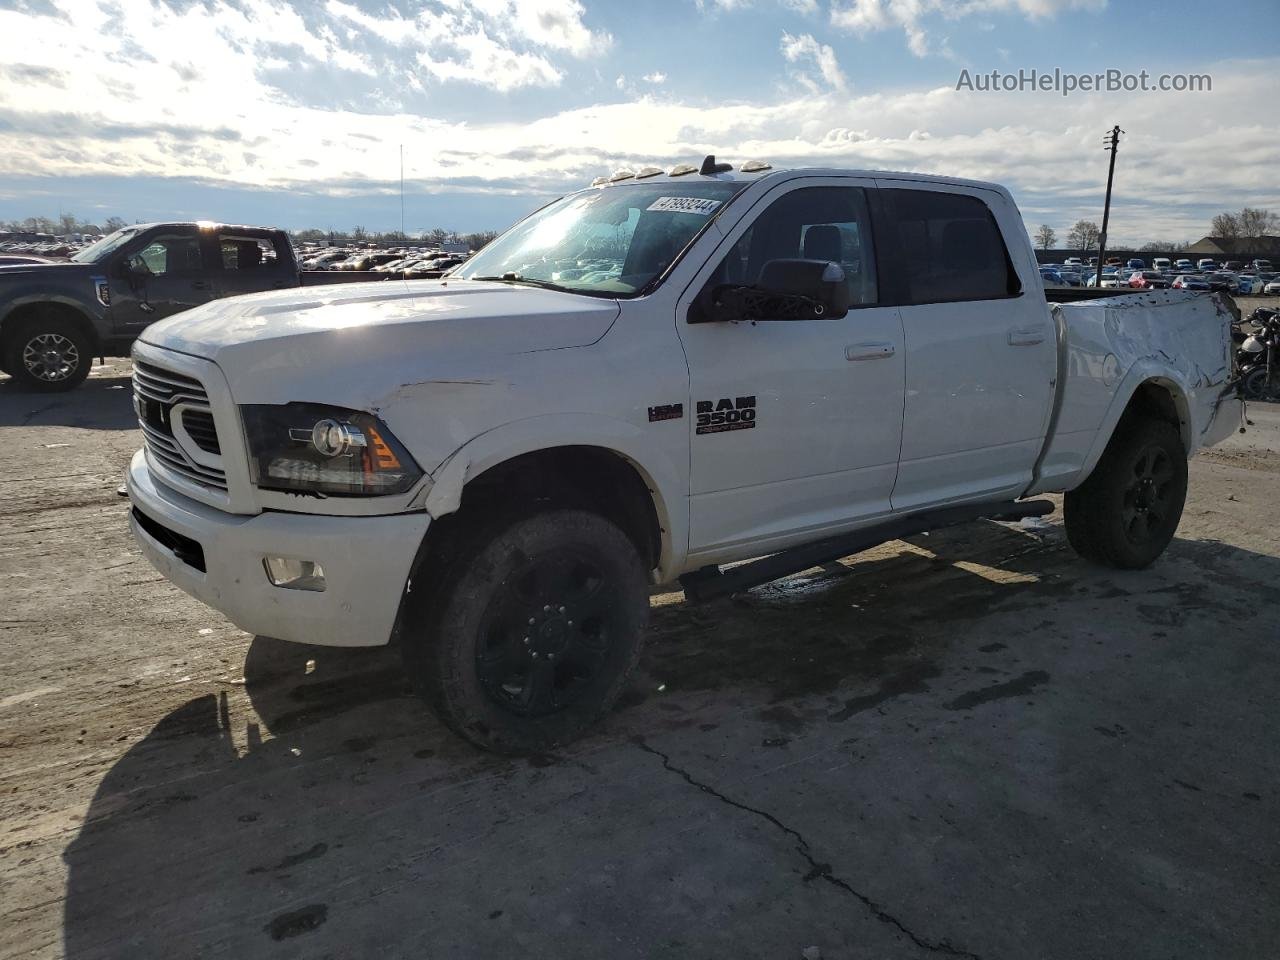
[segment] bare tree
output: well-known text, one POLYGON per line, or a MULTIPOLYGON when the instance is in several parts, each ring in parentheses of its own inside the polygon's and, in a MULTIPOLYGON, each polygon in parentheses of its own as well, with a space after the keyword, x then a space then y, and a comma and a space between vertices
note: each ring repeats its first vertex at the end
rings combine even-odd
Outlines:
POLYGON ((117 216, 108 217, 103 226, 104 231, 109 233, 123 228, 127 224, 124 219, 117 216))
POLYGON ((1244 207, 1236 217, 1239 229, 1239 234, 1242 238, 1255 239, 1276 232, 1280 227, 1280 218, 1274 213, 1265 209, 1244 207))
POLYGON ((353 240, 360 241, 367 239, 368 235, 366 230, 363 226, 357 225, 351 229, 350 236, 353 240))
POLYGON ((1046 224, 1041 224, 1035 235, 1035 243, 1040 249, 1045 250, 1051 249, 1056 241, 1056 233, 1053 228, 1046 224))
POLYGON ((1096 247, 1100 237, 1100 230, 1097 224, 1091 221, 1081 220, 1073 225, 1067 235, 1068 246, 1083 253, 1096 247))
POLYGON ((1225 212, 1213 217, 1211 224, 1211 236, 1232 242, 1240 236, 1240 223, 1237 215, 1230 212, 1225 212))

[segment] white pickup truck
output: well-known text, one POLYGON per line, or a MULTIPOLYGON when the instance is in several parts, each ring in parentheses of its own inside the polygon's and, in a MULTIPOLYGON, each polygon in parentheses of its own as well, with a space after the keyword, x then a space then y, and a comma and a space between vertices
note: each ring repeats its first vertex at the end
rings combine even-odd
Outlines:
POLYGON ((651 584, 681 582, 692 600, 733 592, 881 542, 964 520, 1022 518, 1052 509, 1035 494, 1063 490, 1069 542, 1088 560, 1130 569, 1149 565, 1170 543, 1185 501, 1188 456, 1238 427, 1228 309, 1213 296, 1161 291, 1072 304, 1047 304, 1030 241, 1010 194, 998 185, 912 174, 726 165, 709 158, 701 165, 621 174, 550 203, 503 234, 446 279, 297 289, 217 301, 146 328, 134 349, 135 403, 145 443, 127 470, 133 534, 152 564, 179 586, 253 633, 318 645, 400 645, 414 684, 459 734, 495 750, 537 750, 575 737, 614 704, 640 654, 651 584))

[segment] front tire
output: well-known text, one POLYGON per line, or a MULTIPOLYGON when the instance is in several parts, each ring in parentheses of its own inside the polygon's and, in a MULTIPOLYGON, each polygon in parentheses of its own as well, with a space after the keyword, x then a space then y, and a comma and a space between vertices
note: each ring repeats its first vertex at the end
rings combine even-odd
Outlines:
POLYGON ((1124 417, 1094 470, 1083 485, 1065 495, 1064 518, 1068 541, 1080 556, 1095 563, 1119 569, 1144 569, 1165 551, 1176 531, 1184 507, 1187 490, 1187 460, 1178 427, 1166 421, 1138 416, 1124 417))
POLYGON ((4 368, 22 389, 34 392, 61 392, 73 389, 87 379, 92 363, 92 343, 82 328, 74 322, 58 316, 44 314, 22 321, 7 339, 4 349, 4 368))
POLYGON ((402 640, 406 668, 414 685, 449 727, 478 746, 501 753, 527 753, 549 749, 579 737, 614 705, 639 659, 649 608, 646 572, 635 545, 616 525, 593 513, 572 509, 555 509, 458 534, 445 562, 428 562, 417 580, 433 579, 411 595, 410 617, 402 640))

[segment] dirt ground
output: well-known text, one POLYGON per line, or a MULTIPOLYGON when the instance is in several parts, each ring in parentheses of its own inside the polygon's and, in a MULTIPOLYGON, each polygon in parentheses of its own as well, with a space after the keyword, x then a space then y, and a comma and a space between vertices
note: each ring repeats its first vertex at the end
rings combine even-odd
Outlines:
POLYGON ((677 593, 655 596, 653 632, 640 677, 597 735, 553 755, 517 761, 483 755, 448 734, 408 692, 394 651, 334 652, 251 638, 162 580, 131 545, 116 487, 139 438, 131 415, 127 361, 112 361, 76 393, 44 398, 0 386, 0 569, 4 666, 0 679, 0 957, 500 957, 798 957, 811 946, 827 958, 1261 958, 1280 941, 1280 638, 1274 604, 1280 579, 1280 407, 1251 406, 1249 432, 1192 461, 1190 501, 1176 542, 1150 571, 1119 573, 1086 566, 1069 551, 1056 515, 1043 529, 987 523, 897 543, 731 600, 690 608, 677 593))

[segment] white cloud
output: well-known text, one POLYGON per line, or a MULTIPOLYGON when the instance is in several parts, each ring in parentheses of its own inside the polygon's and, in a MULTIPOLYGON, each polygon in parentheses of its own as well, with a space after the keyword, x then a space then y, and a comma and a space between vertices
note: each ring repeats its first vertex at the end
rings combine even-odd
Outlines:
MULTIPOLYGON (((1053 17, 1061 12, 1079 9, 1099 10, 1106 7, 1108 0, 833 0, 829 19, 836 28, 861 36, 890 28, 902 29, 908 48, 917 57, 927 56, 932 50, 925 20, 935 17, 956 20, 973 15, 1018 14, 1032 20, 1053 17)), ((937 50, 944 56, 953 57, 944 42, 937 50)), ((985 21, 980 24, 981 29, 988 29, 985 21)))
POLYGON ((847 88, 847 79, 841 69, 835 54, 831 46, 819 43, 811 34, 794 35, 784 32, 780 45, 783 56, 790 63, 812 62, 817 68, 825 84, 834 90, 843 91, 847 88))
POLYGON ((667 79, 667 75, 660 71, 654 71, 642 77, 644 81, 653 85, 660 85, 665 83, 667 79))
MULTIPOLYGON (((39 177, 53 187, 61 177, 179 177, 225 185, 335 195, 396 190, 399 143, 404 143, 410 190, 535 195, 558 192, 618 167, 673 163, 712 154, 732 162, 759 156, 781 166, 824 165, 929 171, 1008 183, 1029 216, 1063 230, 1080 217, 1099 217, 1106 156, 1098 147, 1105 127, 1133 111, 1133 95, 979 94, 940 88, 832 95, 845 80, 834 55, 809 34, 783 36, 780 51, 791 69, 813 74, 814 91, 757 92, 753 98, 718 103, 668 85, 659 99, 651 88, 607 94, 622 102, 532 112, 510 122, 491 122, 475 111, 453 122, 409 110, 379 110, 385 95, 317 105, 263 81, 272 57, 307 84, 369 79, 340 66, 344 51, 375 68, 389 89, 404 76, 376 58, 391 48, 356 44, 346 33, 344 12, 295 8, 265 0, 241 8, 194 3, 181 12, 161 4, 126 22, 95 0, 68 0, 65 20, 0 10, 0 177, 39 177), (327 19, 328 34, 305 18, 317 10, 327 19), (177 52, 194 50, 200 57, 176 68, 177 52)), ((1273 87, 1280 57, 1261 60, 1187 64, 1181 68, 1213 74, 1212 94, 1143 94, 1143 122, 1127 136, 1119 157, 1111 234, 1116 241, 1202 235, 1210 213, 1247 205, 1280 209, 1273 126, 1237 106, 1273 87)), ((413 72, 428 86, 442 75, 495 71, 490 87, 525 76, 552 83, 550 72, 569 69, 549 48, 523 46, 489 24, 485 10, 466 5, 469 28, 438 47, 421 36, 395 47, 408 64, 425 49, 433 65, 413 72)), ((461 16, 460 0, 444 12, 461 16)))

